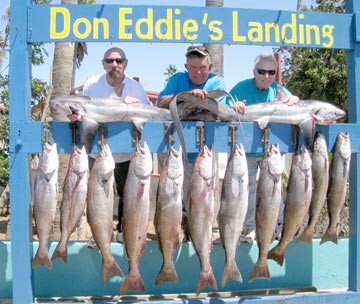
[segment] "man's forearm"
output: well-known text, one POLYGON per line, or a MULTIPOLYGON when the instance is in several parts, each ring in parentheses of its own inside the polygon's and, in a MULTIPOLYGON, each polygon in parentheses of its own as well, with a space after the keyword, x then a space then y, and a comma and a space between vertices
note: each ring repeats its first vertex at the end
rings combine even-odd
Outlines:
POLYGON ((166 95, 161 98, 157 100, 156 105, 157 107, 164 108, 169 108, 169 105, 174 96, 175 95, 166 95))

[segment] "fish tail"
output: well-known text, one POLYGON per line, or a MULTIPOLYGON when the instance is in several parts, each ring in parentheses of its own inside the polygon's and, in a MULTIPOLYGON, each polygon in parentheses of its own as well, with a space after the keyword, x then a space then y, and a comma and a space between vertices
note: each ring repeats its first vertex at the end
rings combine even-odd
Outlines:
POLYGON ((58 258, 62 258, 66 264, 68 261, 68 254, 67 247, 64 247, 66 248, 60 246, 60 242, 55 249, 52 255, 51 260, 52 261, 58 258))
POLYGON ((320 245, 328 241, 332 241, 333 243, 338 244, 338 237, 336 231, 337 230, 331 229, 327 229, 320 242, 320 245))
POLYGON ((241 274, 235 262, 230 264, 225 264, 222 276, 222 287, 224 287, 229 280, 234 280, 240 282, 238 283, 242 283, 243 281, 241 274))
POLYGON ((264 278, 270 280, 270 273, 267 262, 266 261, 264 262, 257 262, 255 265, 253 270, 248 279, 248 282, 252 282, 254 279, 259 277, 264 278))
POLYGON ((212 289, 217 290, 217 284, 212 270, 210 267, 210 270, 205 272, 206 271, 201 271, 196 290, 196 294, 198 295, 202 289, 208 286, 214 288, 212 289))
POLYGON ((271 259, 274 260, 281 266, 283 265, 284 257, 284 251, 280 249, 278 249, 280 248, 276 246, 268 252, 267 259, 271 259))
POLYGON ((309 228, 306 228, 298 238, 297 237, 296 244, 302 242, 306 242, 310 244, 312 244, 313 232, 313 230, 309 228))
POLYGON ((102 271, 102 276, 104 284, 106 284, 108 280, 111 276, 118 276, 123 277, 123 273, 120 267, 116 262, 115 259, 112 259, 108 262, 104 262, 103 260, 102 271))
POLYGON ((42 252, 39 250, 38 250, 35 256, 35 257, 32 262, 32 267, 34 268, 38 266, 44 266, 48 268, 48 269, 52 269, 52 263, 48 255, 48 251, 42 252))
POLYGON ((137 271, 138 272, 134 273, 129 272, 129 273, 126 277, 119 291, 118 290, 118 295, 122 295, 129 291, 139 291, 144 292, 145 290, 145 286, 142 278, 139 272, 137 271))
POLYGON ((178 277, 174 267, 169 267, 165 268, 163 267, 159 273, 156 279, 155 285, 157 285, 164 282, 172 282, 177 283, 178 281, 178 277))

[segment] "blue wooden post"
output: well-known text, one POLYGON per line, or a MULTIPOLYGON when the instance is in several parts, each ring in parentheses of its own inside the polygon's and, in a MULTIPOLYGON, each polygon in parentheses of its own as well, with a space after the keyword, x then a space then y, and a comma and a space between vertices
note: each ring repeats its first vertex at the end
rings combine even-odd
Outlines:
POLYGON ((10 53, 10 68, 9 89, 11 102, 9 106, 10 128, 10 158, 9 162, 10 180, 11 220, 11 237, 13 288, 13 299, 14 303, 33 303, 32 277, 31 259, 32 253, 32 247, 30 246, 31 210, 31 198, 30 193, 28 168, 29 168, 28 156, 24 149, 26 144, 23 136, 26 132, 24 127, 26 122, 31 119, 31 48, 27 41, 27 6, 32 1, 28 0, 11 1, 11 12, 16 12, 16 14, 11 14, 10 53))
MULTIPOLYGON (((360 185, 360 169, 360 153, 352 154, 352 164, 350 174, 350 226, 349 249, 349 289, 353 291, 360 291, 360 265, 359 261, 360 245, 359 223, 360 215, 359 201, 360 201, 359 193, 360 185)), ((355 41, 353 50, 348 51, 348 107, 349 123, 360 123, 360 37, 360 5, 359 1, 349 0, 346 3, 346 9, 348 13, 355 13, 355 17, 353 21, 353 26, 355 30, 355 41)), ((355 134, 351 134, 352 136, 356 136, 355 134)))

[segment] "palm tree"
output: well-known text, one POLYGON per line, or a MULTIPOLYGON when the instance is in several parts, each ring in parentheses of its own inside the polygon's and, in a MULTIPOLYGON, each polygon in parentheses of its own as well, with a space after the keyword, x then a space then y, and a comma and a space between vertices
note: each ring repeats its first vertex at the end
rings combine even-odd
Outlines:
MULTIPOLYGON (((52 90, 51 97, 65 95, 69 95, 74 85, 75 81, 76 69, 80 64, 85 54, 87 54, 86 44, 81 42, 76 43, 74 42, 59 42, 55 44, 52 75, 52 90)), ((59 159, 59 170, 58 175, 59 185, 63 184, 67 171, 70 155, 68 154, 60 154, 59 159)), ((54 227, 53 239, 60 239, 60 205, 62 198, 62 190, 60 186, 59 191, 58 203, 54 227)), ((62 0, 60 4, 72 4, 87 3, 88 1, 85 2, 80 0, 62 0)), ((78 229, 78 239, 84 239, 85 235, 84 225, 81 225, 80 232, 78 229)))
POLYGON ((302 10, 303 6, 303 0, 298 0, 297 3, 297 11, 298 11, 302 10))

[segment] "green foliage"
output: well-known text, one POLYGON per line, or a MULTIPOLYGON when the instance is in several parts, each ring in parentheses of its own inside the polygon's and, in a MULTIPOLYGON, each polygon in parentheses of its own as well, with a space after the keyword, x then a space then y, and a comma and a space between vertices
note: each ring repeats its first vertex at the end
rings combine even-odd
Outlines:
POLYGON ((172 75, 177 72, 177 67, 175 65, 169 64, 169 66, 166 71, 165 73, 164 71, 164 75, 166 75, 165 82, 167 82, 172 75))
POLYGON ((8 107, 9 106, 5 105, 5 110, 0 111, 0 185, 5 187, 8 181, 8 162, 9 152, 8 154, 9 148, 9 128, 8 111, 8 107))
MULTIPOLYGON (((9 99, 9 76, 3 73, 0 76, 0 104, 6 108, 0 111, 0 185, 5 187, 8 181, 9 138, 9 117, 8 113, 9 99)), ((41 104, 46 97, 48 88, 48 84, 38 79, 34 78, 32 81, 31 102, 33 109, 37 109, 37 111, 33 111, 33 120, 39 120, 41 116, 41 107, 35 105, 41 104)), ((4 29, 0 29, 0 50, 1 62, 8 51, 9 29, 10 14, 8 9, 5 16, 1 17, 8 22, 7 23, 4 29)), ((45 59, 48 55, 43 43, 36 43, 32 45, 31 60, 32 65, 39 65, 43 64, 45 59)), ((49 0, 36 0, 35 3, 40 4, 49 3, 49 0)))
MULTIPOLYGON (((330 102, 347 111, 347 58, 345 50, 331 49, 309 48, 287 47, 275 50, 276 52, 280 52, 282 56, 282 65, 283 81, 286 86, 293 94, 298 96, 302 99, 316 99, 330 102)), ((345 13, 345 1, 331 0, 317 0, 317 7, 305 8, 305 10, 327 12, 345 13)))

